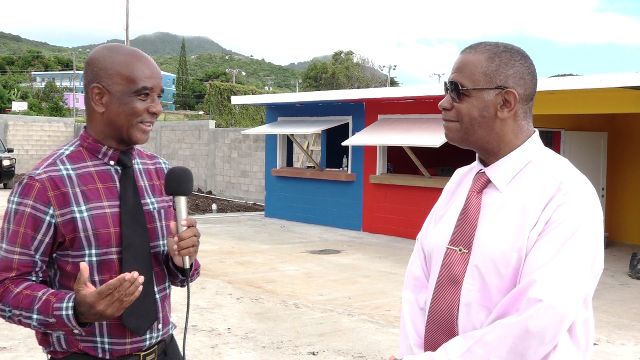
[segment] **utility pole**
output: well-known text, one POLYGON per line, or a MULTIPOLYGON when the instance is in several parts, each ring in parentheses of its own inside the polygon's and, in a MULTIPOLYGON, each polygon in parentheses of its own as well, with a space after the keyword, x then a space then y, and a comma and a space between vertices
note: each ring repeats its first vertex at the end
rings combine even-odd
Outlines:
POLYGON ((265 77, 265 81, 267 85, 265 88, 265 90, 270 91, 272 91, 273 77, 265 77))
POLYGON ((395 72, 397 65, 382 65, 384 66, 379 66, 379 69, 380 71, 384 71, 385 67, 387 70, 387 87, 390 87, 390 73, 393 69, 395 72))
POLYGON ((72 96, 72 100, 73 106, 72 104, 73 113, 73 117, 75 121, 76 115, 76 65, 76 53, 75 51, 71 54, 73 54, 73 68, 72 85, 73 91, 72 96))
POLYGON ((233 68, 229 68, 225 70, 227 71, 225 72, 233 74, 232 75, 232 83, 235 84, 236 82, 236 75, 239 73, 243 75, 245 75, 245 72, 239 69, 233 68))
POLYGON ((433 77, 437 77, 438 79, 438 83, 442 82, 441 81, 441 78, 446 74, 444 73, 432 73, 431 76, 433 77))
POLYGON ((301 82, 301 80, 299 79, 297 79, 291 82, 295 83, 296 89, 296 93, 300 92, 299 91, 299 85, 301 82))
POLYGON ((128 46, 129 46, 129 0, 126 0, 126 18, 125 37, 125 45, 128 46))

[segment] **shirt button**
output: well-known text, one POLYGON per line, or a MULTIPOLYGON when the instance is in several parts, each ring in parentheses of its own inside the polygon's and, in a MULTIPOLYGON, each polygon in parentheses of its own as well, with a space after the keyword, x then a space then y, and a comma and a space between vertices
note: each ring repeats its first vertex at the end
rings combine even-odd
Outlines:
POLYGON ((79 334, 82 333, 78 330, 77 330, 72 331, 76 334, 79 334))
POLYGON ((115 163, 114 161, 109 161, 109 164, 113 166, 115 163))
POLYGON ((162 329, 162 325, 159 323, 158 325, 158 329, 162 329))

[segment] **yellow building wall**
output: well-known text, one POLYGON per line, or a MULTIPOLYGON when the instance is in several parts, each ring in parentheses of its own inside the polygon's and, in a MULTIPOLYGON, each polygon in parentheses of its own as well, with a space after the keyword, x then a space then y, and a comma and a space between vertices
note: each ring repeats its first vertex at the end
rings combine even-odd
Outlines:
POLYGON ((539 128, 558 128, 573 131, 595 131, 608 133, 607 166, 605 215, 605 231, 609 233, 609 241, 632 244, 640 244, 640 114, 598 114, 594 115, 534 115, 534 125, 539 128))

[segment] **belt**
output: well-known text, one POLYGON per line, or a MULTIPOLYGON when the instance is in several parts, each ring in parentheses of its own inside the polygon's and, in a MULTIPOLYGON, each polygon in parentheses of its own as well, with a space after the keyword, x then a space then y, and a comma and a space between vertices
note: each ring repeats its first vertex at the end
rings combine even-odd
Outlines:
MULTIPOLYGON (((116 358, 119 360, 157 360, 161 359, 160 355, 166 346, 170 337, 162 340, 140 352, 136 352, 116 358)), ((100 358, 85 354, 74 353, 66 356, 59 360, 99 360, 100 358)))
POLYGON ((166 345, 166 340, 163 339, 154 345, 142 351, 123 356, 118 358, 120 360, 158 360, 160 355, 164 349, 166 345))

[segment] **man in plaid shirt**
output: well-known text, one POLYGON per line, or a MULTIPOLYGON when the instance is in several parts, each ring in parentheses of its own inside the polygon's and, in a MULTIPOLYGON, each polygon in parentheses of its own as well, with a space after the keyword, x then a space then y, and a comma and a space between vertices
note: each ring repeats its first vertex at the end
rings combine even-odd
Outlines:
POLYGON ((87 59, 84 72, 85 102, 87 114, 87 124, 80 136, 46 157, 16 185, 10 196, 0 235, 0 316, 7 321, 35 330, 37 341, 52 359, 90 359, 141 358, 140 353, 154 354, 160 359, 182 359, 180 351, 172 335, 175 326, 171 321, 170 286, 186 286, 187 274, 182 265, 182 256, 188 256, 192 261, 191 281, 199 277, 200 265, 196 259, 200 235, 194 219, 187 219, 183 224, 187 229, 177 234, 172 199, 164 194, 164 180, 168 165, 165 160, 136 146, 147 142, 154 124, 162 110, 160 99, 163 91, 160 70, 151 57, 136 49, 117 44, 107 44, 96 48, 87 59), (149 234, 153 282, 134 272, 122 274, 119 196, 119 178, 122 168, 116 163, 121 151, 130 152, 149 234), (121 321, 121 314, 140 295, 142 287, 155 283, 157 319, 142 336, 132 333, 121 321))

